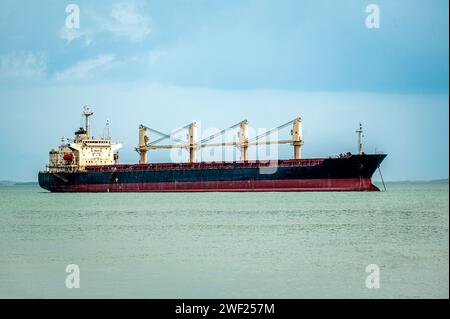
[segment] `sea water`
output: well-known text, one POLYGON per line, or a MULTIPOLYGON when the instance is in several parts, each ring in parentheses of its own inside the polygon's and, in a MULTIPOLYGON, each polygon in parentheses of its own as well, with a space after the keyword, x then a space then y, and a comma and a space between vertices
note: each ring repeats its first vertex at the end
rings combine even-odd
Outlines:
POLYGON ((7 298, 449 298, 449 184, 445 181, 429 183, 387 183, 387 192, 304 192, 282 193, 187 193, 171 194, 143 193, 115 194, 49 193, 36 186, 0 186, 0 297, 7 298), (79 288, 69 289, 65 280, 73 273, 66 273, 67 265, 76 265, 79 269, 79 288), (367 278, 376 274, 380 288, 368 288, 367 278), (377 265, 379 273, 366 272, 367 265, 377 265))

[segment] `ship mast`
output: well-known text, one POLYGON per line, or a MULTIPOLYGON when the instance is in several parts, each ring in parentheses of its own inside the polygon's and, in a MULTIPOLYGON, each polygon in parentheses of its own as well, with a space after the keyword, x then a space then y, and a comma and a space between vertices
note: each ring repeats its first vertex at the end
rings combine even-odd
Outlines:
POLYGON ((293 128, 291 131, 292 139, 294 147, 294 159, 300 159, 302 158, 301 153, 301 148, 303 144, 302 122, 301 118, 298 118, 293 121, 293 128))
POLYGON ((85 116, 85 128, 86 134, 89 139, 90 136, 90 132, 89 117, 93 115, 94 114, 90 109, 88 106, 84 106, 84 109, 82 115, 85 116))
POLYGON ((358 155, 362 155, 363 153, 363 136, 364 138, 362 125, 360 122, 359 128, 356 132, 358 135, 358 155))
POLYGON ((110 140, 110 126, 109 119, 107 119, 104 131, 104 139, 109 140, 110 140))

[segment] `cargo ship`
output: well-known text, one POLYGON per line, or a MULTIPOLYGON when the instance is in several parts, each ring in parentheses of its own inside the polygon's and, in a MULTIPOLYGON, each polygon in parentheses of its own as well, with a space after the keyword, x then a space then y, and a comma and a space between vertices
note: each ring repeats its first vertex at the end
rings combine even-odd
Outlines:
POLYGON ((139 126, 139 143, 135 150, 140 154, 139 164, 119 164, 118 152, 122 145, 112 142, 109 133, 109 123, 106 124, 104 136, 96 139, 90 135, 89 119, 94 113, 86 106, 82 114, 85 120, 84 125, 77 130, 73 139, 63 140, 59 148, 49 151, 49 162, 44 171, 39 172, 39 186, 52 192, 270 192, 293 191, 380 191, 372 182, 373 175, 387 155, 383 154, 367 154, 363 152, 363 132, 361 124, 358 130, 358 153, 353 155, 349 152, 324 158, 302 158, 301 153, 303 142, 301 118, 297 118, 277 128, 250 139, 248 135, 248 122, 245 120, 229 128, 200 141, 197 138, 197 123, 192 123, 182 128, 187 131, 186 139, 177 138, 172 135, 163 133, 143 125, 139 126), (294 152, 294 159, 262 160, 248 160, 248 148, 252 146, 275 144, 293 144, 294 152), (197 161, 197 152, 206 147, 227 147, 236 146, 240 151, 240 161, 202 162, 197 161), (148 150, 184 148, 189 152, 189 162, 179 163, 148 163, 148 150), (291 139, 278 141, 262 140, 276 130, 292 125, 291 139), (212 144, 207 143, 228 131, 238 128, 237 141, 212 144), (163 139, 173 139, 179 143, 175 145, 158 145, 163 139), (157 140, 150 142, 149 136, 150 132, 160 136, 157 140))

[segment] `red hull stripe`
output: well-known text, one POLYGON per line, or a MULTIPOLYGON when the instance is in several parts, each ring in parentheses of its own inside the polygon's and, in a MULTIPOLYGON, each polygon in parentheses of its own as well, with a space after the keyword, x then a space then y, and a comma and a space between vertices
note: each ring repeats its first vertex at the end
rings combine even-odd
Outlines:
POLYGON ((373 185, 370 178, 350 178, 348 179, 315 179, 293 180, 267 180, 233 181, 185 182, 136 183, 114 184, 103 184, 61 185, 49 186, 49 190, 59 192, 256 192, 301 191, 378 191, 379 189, 373 185))

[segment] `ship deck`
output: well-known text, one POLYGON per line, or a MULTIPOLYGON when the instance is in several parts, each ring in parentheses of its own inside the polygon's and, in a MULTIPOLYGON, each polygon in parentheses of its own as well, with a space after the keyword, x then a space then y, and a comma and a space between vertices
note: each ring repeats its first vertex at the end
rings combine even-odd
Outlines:
POLYGON ((320 165, 328 158, 312 158, 308 159, 298 159, 276 160, 270 160, 238 161, 229 162, 225 161, 219 162, 207 162, 185 163, 162 163, 140 164, 128 164, 110 165, 88 166, 86 167, 86 171, 91 172, 102 172, 125 171, 159 170, 173 170, 218 169, 254 168, 287 167, 312 166, 320 165))

